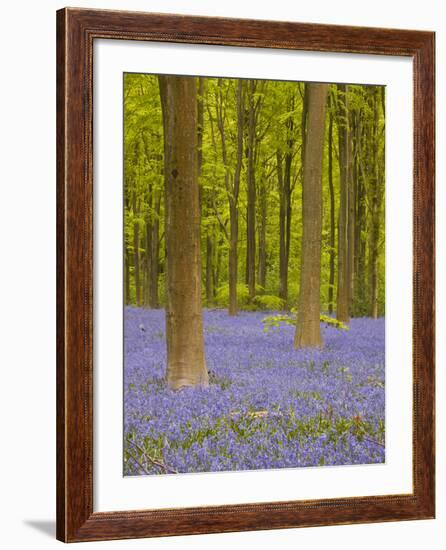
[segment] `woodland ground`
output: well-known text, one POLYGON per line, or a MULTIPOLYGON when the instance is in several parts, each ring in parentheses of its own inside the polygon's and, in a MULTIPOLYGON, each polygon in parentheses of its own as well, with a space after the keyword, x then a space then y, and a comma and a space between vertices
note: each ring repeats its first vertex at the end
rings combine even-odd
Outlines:
POLYGON ((125 444, 124 471, 126 475, 281 468, 329 465, 380 463, 385 461, 384 398, 384 319, 353 318, 348 331, 323 326, 322 332, 325 345, 322 350, 293 349, 294 326, 285 326, 265 333, 262 320, 269 312, 241 312, 235 317, 229 317, 225 309, 205 310, 204 315, 207 366, 210 373, 210 387, 205 389, 188 389, 176 392, 167 389, 164 381, 166 353, 164 310, 129 307, 125 309, 124 404, 125 444))

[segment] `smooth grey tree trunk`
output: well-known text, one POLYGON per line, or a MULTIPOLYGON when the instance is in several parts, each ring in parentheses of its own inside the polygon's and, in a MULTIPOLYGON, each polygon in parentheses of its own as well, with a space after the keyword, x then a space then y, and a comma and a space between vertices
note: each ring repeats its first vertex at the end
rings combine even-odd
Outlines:
POLYGON ((195 77, 179 77, 163 76, 159 78, 163 117, 164 134, 165 210, 165 232, 167 255, 166 314, 167 358, 167 382, 169 387, 175 390, 190 386, 208 386, 208 380, 204 348, 201 291, 200 222, 199 193, 197 166, 197 85, 195 77))
POLYGON ((296 329, 294 343, 295 348, 316 347, 323 347, 320 329, 320 293, 321 259, 322 209, 322 179, 326 105, 328 88, 328 84, 306 84, 305 94, 308 98, 308 114, 303 175, 303 206, 302 260, 301 267, 300 288, 296 329))

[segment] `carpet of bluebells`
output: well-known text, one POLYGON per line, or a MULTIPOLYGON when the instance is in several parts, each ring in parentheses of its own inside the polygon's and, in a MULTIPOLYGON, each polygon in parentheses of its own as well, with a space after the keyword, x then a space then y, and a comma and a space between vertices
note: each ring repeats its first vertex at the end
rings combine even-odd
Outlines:
POLYGON ((323 326, 323 350, 293 350, 294 327, 288 326, 265 332, 262 320, 267 314, 263 312, 241 312, 237 317, 229 317, 226 310, 205 310, 204 315, 206 354, 210 380, 209 388, 187 389, 177 392, 167 389, 165 382, 166 349, 164 311, 127 307, 125 311, 124 426, 124 475, 133 475, 304 467, 313 466, 381 463, 385 461, 384 319, 354 318, 348 331, 323 326))

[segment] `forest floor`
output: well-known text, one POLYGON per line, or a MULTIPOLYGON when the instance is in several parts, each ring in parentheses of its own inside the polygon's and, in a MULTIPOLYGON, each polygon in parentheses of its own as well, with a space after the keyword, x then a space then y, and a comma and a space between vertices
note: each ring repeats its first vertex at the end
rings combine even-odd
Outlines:
POLYGON ((206 355, 211 385, 205 389, 190 389, 174 392, 165 387, 166 350, 164 310, 125 307, 124 416, 125 445, 124 472, 129 475, 286 468, 313 466, 382 463, 385 459, 385 393, 384 388, 385 324, 383 318, 376 320, 366 318, 352 319, 349 331, 323 326, 324 349, 320 350, 293 350, 294 327, 285 326, 265 332, 262 320, 269 312, 241 312, 235 317, 228 317, 226 310, 205 310, 204 315, 206 355))

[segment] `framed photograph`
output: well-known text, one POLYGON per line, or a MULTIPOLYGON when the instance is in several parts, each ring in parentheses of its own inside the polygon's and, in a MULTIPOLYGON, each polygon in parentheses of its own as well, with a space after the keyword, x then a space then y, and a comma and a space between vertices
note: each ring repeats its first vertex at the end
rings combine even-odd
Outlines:
POLYGON ((435 513, 434 388, 434 32, 64 8, 57 13, 57 538, 68 542, 433 518, 435 513))

